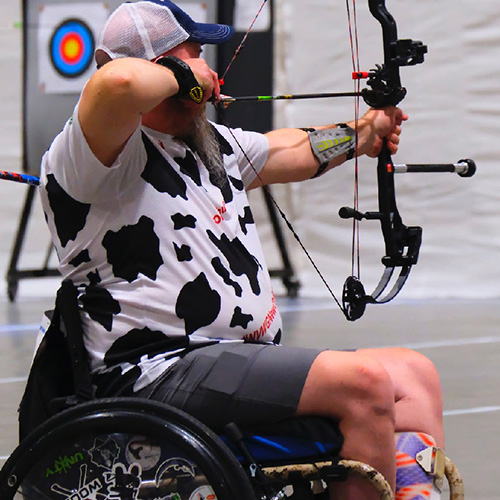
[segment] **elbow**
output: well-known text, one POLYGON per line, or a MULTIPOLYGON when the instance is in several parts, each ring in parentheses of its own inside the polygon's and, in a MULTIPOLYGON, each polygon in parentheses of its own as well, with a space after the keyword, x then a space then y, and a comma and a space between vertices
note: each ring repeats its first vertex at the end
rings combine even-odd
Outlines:
POLYGON ((96 75, 100 73, 99 78, 99 86, 102 93, 108 96, 124 96, 132 93, 136 79, 135 71, 126 65, 120 64, 114 64, 122 61, 112 61, 99 70, 96 75))

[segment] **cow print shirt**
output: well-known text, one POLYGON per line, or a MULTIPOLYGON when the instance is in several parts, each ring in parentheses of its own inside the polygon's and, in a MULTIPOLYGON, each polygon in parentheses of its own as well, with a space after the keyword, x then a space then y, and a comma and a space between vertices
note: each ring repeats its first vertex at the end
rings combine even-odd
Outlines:
MULTIPOLYGON (((183 142, 168 135, 142 127, 136 130, 113 165, 108 169, 96 159, 86 142, 79 124, 77 107, 72 118, 57 137, 42 160, 41 197, 47 221, 58 256, 61 275, 78 286, 86 346, 90 356, 91 370, 98 395, 112 393, 117 388, 129 387, 134 391, 144 388, 159 376, 187 350, 223 341, 279 342, 281 323, 264 258, 245 190, 257 175, 225 127, 215 125, 227 173, 227 181, 221 188, 214 184, 198 156, 183 142)), ((269 146, 263 135, 238 129, 233 132, 257 170, 262 168, 267 158, 269 146)))

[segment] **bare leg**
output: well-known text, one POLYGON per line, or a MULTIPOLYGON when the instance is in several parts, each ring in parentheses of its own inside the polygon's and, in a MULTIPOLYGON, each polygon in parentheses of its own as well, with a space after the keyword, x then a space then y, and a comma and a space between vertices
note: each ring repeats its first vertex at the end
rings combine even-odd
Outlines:
MULTIPOLYGON (((372 356, 359 352, 347 352, 325 351, 318 356, 310 369, 297 410, 297 415, 319 415, 337 420, 344 439, 342 456, 368 463, 382 473, 394 490, 396 473, 394 436, 395 428, 395 415, 394 390, 391 378, 382 364, 372 356)), ((339 483, 334 486, 335 498, 342 500, 346 499, 369 500, 378 498, 375 491, 368 483, 349 479, 346 483, 339 483)))
POLYGON ((442 414, 443 408, 440 379, 437 370, 431 361, 423 355, 415 351, 402 348, 392 348, 388 349, 371 349, 359 350, 358 352, 371 356, 382 364, 391 378, 395 393, 396 432, 423 432, 433 437, 439 447, 444 448, 444 435, 442 414))
MULTIPOLYGON (((320 354, 311 367, 298 407, 297 414, 313 414, 332 418, 338 421, 345 440, 341 456, 368 463, 382 473, 395 491, 395 456, 394 431, 410 431, 423 432, 434 437, 439 447, 444 447, 444 436, 442 420, 442 401, 439 377, 433 364, 424 356, 414 351, 400 348, 384 349, 365 349, 350 353, 346 352, 327 351, 320 354)), ((340 500, 349 499, 366 500, 378 497, 370 486, 357 480, 350 480, 345 483, 334 484, 334 497, 340 500)))

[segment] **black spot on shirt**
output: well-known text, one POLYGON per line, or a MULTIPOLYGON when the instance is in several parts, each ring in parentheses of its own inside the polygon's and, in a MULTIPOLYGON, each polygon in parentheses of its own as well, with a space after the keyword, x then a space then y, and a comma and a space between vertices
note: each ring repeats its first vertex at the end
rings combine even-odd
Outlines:
POLYGON ((282 332, 280 328, 273 339, 273 343, 277 345, 280 344, 282 336, 282 332))
POLYGON ((234 188, 238 191, 243 191, 244 189, 244 185, 243 181, 232 176, 228 176, 229 179, 234 188))
POLYGON ((185 228, 196 228, 196 218, 190 214, 185 216, 179 213, 178 213, 171 216, 171 220, 173 221, 174 225, 174 230, 179 230, 185 228))
POLYGON ((216 272, 223 280, 226 285, 233 287, 235 292, 236 296, 241 297, 242 295, 242 288, 237 282, 230 279, 230 274, 229 272, 222 263, 219 257, 215 257, 211 262, 213 267, 216 272))
POLYGON ((175 157, 174 160, 179 164, 181 172, 190 177, 197 186, 202 186, 200 173, 196 158, 191 152, 187 150, 185 158, 175 157))
POLYGON ((212 126, 216 138, 219 145, 220 151, 222 155, 226 155, 229 156, 234 154, 234 151, 229 143, 225 138, 217 129, 217 128, 212 126))
POLYGON ((98 271, 96 268, 94 272, 90 272, 87 274, 87 278, 89 282, 90 285, 97 285, 102 281, 98 271))
POLYGON ((215 186, 219 188, 223 197, 224 201, 226 204, 230 203, 233 199, 233 193, 227 177, 228 176, 221 177, 213 172, 209 172, 209 178, 211 183, 215 186))
POLYGON ((247 230, 246 226, 250 224, 254 224, 254 220, 253 215, 249 206, 245 206, 244 211, 244 217, 238 216, 240 226, 242 231, 245 235, 247 234, 247 230))
POLYGON ((104 237, 102 243, 107 252, 107 257, 108 261, 112 266, 114 275, 131 282, 138 278, 139 272, 155 281, 159 267, 164 263, 160 253, 160 241, 154 230, 154 222, 146 216, 142 216, 137 224, 123 227, 118 232, 108 231, 104 237))
POLYGON ((84 249, 75 257, 71 260, 68 263, 74 267, 78 267, 80 264, 91 261, 88 249, 84 249))
POLYGON ((112 296, 107 290, 101 287, 93 285, 90 285, 85 288, 85 293, 80 298, 84 309, 92 319, 102 325, 107 331, 112 331, 113 315, 118 314, 121 310, 120 304, 112 296))
POLYGON ((162 155, 150 140, 143 134, 143 140, 147 154, 147 162, 144 170, 141 175, 143 179, 154 187, 159 193, 167 193, 173 198, 180 196, 187 201, 186 189, 187 191, 186 183, 173 167, 162 155))
POLYGON ((184 262, 191 261, 193 258, 190 247, 187 245, 182 245, 180 248, 175 242, 174 244, 174 248, 176 253, 177 259, 180 262, 184 262))
POLYGON ((248 314, 244 314, 239 306, 234 309, 234 311, 230 326, 232 328, 239 326, 246 330, 247 327, 249 322, 253 320, 253 316, 248 314))
POLYGON ((106 353, 104 359, 106 366, 111 367, 118 364, 126 362, 132 364, 137 364, 145 356, 151 358, 157 355, 178 349, 187 348, 189 341, 188 337, 182 336, 169 337, 160 331, 152 330, 147 327, 140 329, 133 329, 121 337, 117 339, 106 353))
POLYGON ((48 174, 46 188, 50 206, 54 215, 54 220, 56 231, 62 246, 65 247, 70 240, 75 240, 79 232, 84 228, 91 205, 78 202, 65 192, 56 180, 53 174, 48 174))
POLYGON ((228 261, 231 270, 236 276, 246 275, 248 279, 253 292, 256 296, 260 294, 260 286, 258 280, 258 273, 260 265, 255 257, 251 255, 241 241, 237 237, 230 241, 226 234, 222 235, 220 241, 209 229, 207 233, 213 244, 221 251, 228 261))
POLYGON ((221 307, 221 298, 217 291, 212 289, 204 273, 200 273, 195 280, 185 284, 179 294, 176 304, 176 313, 179 318, 184 320, 186 334, 189 335, 201 328, 209 325, 213 323, 219 315, 221 307))

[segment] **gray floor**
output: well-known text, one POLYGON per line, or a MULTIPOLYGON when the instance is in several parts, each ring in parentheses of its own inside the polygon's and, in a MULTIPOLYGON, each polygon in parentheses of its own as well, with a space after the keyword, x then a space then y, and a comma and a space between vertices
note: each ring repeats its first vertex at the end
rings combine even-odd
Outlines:
MULTIPOLYGON (((417 349, 432 359, 441 374, 445 401, 444 414, 448 455, 458 467, 464 479, 467 500, 498 500, 500 496, 495 477, 500 471, 498 456, 500 449, 500 301, 450 301, 414 302, 397 299, 392 303, 384 306, 371 306, 363 318, 355 323, 347 323, 331 301, 301 298, 293 299, 283 297, 278 300, 285 324, 286 344, 335 348, 372 347, 400 345, 417 349)), ((0 466, 16 445, 17 437, 16 410, 25 381, 42 312, 53 304, 52 283, 45 291, 41 280, 37 280, 36 289, 38 294, 26 296, 21 292, 16 303, 0 302, 0 466)))

